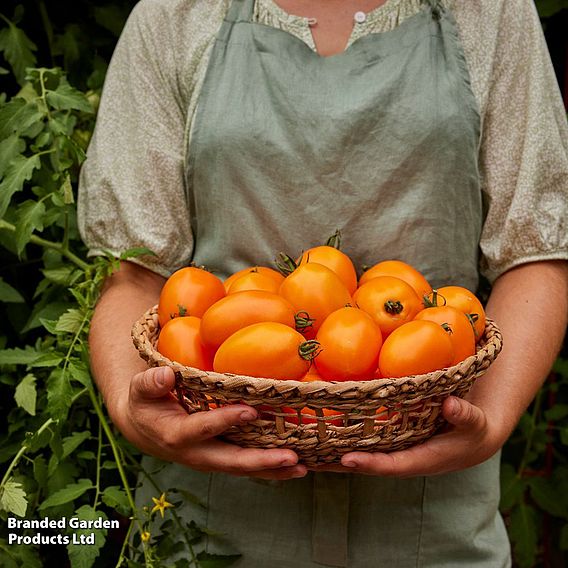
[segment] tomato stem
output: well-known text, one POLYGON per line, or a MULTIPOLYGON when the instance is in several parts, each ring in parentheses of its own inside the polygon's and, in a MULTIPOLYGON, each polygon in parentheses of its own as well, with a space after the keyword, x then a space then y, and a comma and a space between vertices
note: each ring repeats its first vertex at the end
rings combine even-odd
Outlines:
POLYGON ((309 340, 300 344, 298 348, 298 352, 300 357, 305 360, 311 361, 317 357, 321 351, 321 346, 319 342, 315 340, 309 340))
POLYGON ((285 253, 284 252, 280 252, 275 260, 275 264, 279 271, 285 276, 289 275, 297 269, 298 265, 295 260, 285 253))
POLYGON ((328 238, 325 244, 330 247, 335 248, 338 250, 342 249, 341 248, 341 231, 338 229, 336 229, 335 233, 328 238))
POLYGON ((439 301, 439 297, 443 300, 443 304, 441 306, 445 306, 447 302, 444 296, 440 294, 437 289, 433 289, 431 293, 423 295, 423 304, 425 308, 436 307, 440 306, 439 301), (430 298, 431 295, 431 300, 430 298))
POLYGON ((304 311, 300 311, 295 314, 295 325, 296 331, 300 332, 304 332, 308 328, 312 328, 314 323, 315 319, 309 316, 308 312, 304 311))

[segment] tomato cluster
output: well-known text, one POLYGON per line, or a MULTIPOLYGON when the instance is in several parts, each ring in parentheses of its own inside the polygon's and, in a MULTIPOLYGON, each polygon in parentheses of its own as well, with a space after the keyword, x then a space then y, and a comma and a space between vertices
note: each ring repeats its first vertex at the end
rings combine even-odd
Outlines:
POLYGON ((485 315, 482 305, 472 292, 460 286, 448 286, 434 290, 417 269, 399 260, 382 261, 365 271, 359 280, 352 260, 335 246, 328 244, 308 249, 296 261, 283 254, 279 263, 282 273, 264 266, 250 267, 235 273, 224 281, 202 268, 189 267, 178 270, 166 282, 159 298, 158 315, 161 330, 156 349, 165 356, 182 364, 207 371, 286 380, 358 381, 379 378, 393 378, 425 373, 454 365, 474 354, 485 327, 485 315))

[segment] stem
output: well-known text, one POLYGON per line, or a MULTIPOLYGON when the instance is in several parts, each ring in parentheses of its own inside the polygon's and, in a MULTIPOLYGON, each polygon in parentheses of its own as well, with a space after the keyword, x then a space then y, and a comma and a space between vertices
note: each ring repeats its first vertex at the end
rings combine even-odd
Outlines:
MULTIPOLYGON (((7 482, 12 471, 17 465, 26 452, 29 448, 24 442, 16 455, 13 459, 7 470, 4 475, 0 483, 0 487, 3 487, 7 482)), ((36 435, 39 435, 45 431, 51 424, 56 422, 51 418, 47 419, 41 427, 36 431, 36 435)))
POLYGON ((517 471, 517 477, 522 478, 524 470, 527 466, 528 462, 528 456, 531 449, 535 430, 536 430, 536 422, 537 416, 540 411, 542 395, 542 389, 540 389, 537 394, 535 398, 533 409, 531 416, 531 427, 527 438, 523 455, 521 462, 517 471))
POLYGON ((98 433, 98 443, 96 463, 96 481, 95 485, 96 491, 92 508, 96 510, 98 504, 100 493, 100 473, 101 467, 102 445, 102 428, 101 423, 99 420, 98 433))
POLYGON ((341 248, 341 232, 338 228, 334 234, 330 236, 326 242, 326 246, 329 246, 338 250, 342 249, 341 248))
POLYGON ((395 301, 389 300, 384 303, 384 305, 385 311, 389 314, 393 315, 397 315, 401 313, 402 312, 404 308, 403 304, 399 301, 395 301))
POLYGON ((54 67, 55 65, 54 61, 53 48, 53 28, 50 21, 45 4, 44 0, 39 0, 39 10, 44 30, 47 38, 49 53, 50 54, 51 66, 54 67))
MULTIPOLYGON (((103 429, 110 444, 112 451, 127 498, 130 507, 134 515, 133 519, 136 523, 139 531, 143 531, 139 520, 136 516, 136 506, 130 486, 121 457, 120 449, 116 439, 107 421, 98 397, 93 388, 89 388, 89 395, 94 409, 98 417, 99 422, 103 429)), ((148 547, 146 543, 142 542, 146 564, 149 565, 148 547)))
MULTIPOLYGON (((44 248, 55 250, 57 251, 77 266, 83 270, 87 270, 91 266, 62 245, 58 243, 44 239, 35 235, 31 235, 30 240, 31 243, 38 245, 44 248)), ((16 232, 16 226, 4 220, 0 220, 0 230, 4 229, 12 232, 16 232)))

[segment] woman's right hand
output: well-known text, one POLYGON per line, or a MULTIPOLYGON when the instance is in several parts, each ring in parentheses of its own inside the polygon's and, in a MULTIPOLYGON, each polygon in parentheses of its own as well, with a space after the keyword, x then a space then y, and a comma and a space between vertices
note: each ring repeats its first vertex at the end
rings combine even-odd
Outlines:
POLYGON ((171 394, 175 379, 173 371, 167 367, 156 367, 134 375, 129 388, 118 395, 118 400, 108 401, 113 420, 126 438, 142 451, 166 461, 176 462, 199 471, 224 472, 232 475, 284 480, 306 476, 307 467, 297 464, 299 458, 293 451, 284 449, 263 449, 243 448, 216 438, 234 425, 243 425, 257 417, 255 408, 241 404, 229 405, 212 410, 188 414, 171 394))

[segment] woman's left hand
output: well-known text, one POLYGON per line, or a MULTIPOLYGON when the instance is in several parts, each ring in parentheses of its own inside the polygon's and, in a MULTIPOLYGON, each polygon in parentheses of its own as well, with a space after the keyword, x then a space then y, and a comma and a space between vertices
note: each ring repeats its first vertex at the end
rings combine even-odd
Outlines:
POLYGON ((509 432, 498 433, 499 428, 493 427, 485 412, 479 407, 465 400, 453 396, 446 399, 442 407, 443 416, 449 424, 441 433, 434 436, 424 443, 410 448, 390 453, 366 452, 350 452, 341 457, 341 465, 320 466, 311 469, 318 471, 348 472, 372 475, 404 478, 409 477, 441 474, 464 469, 478 464, 486 460, 501 448, 508 436, 509 432))

